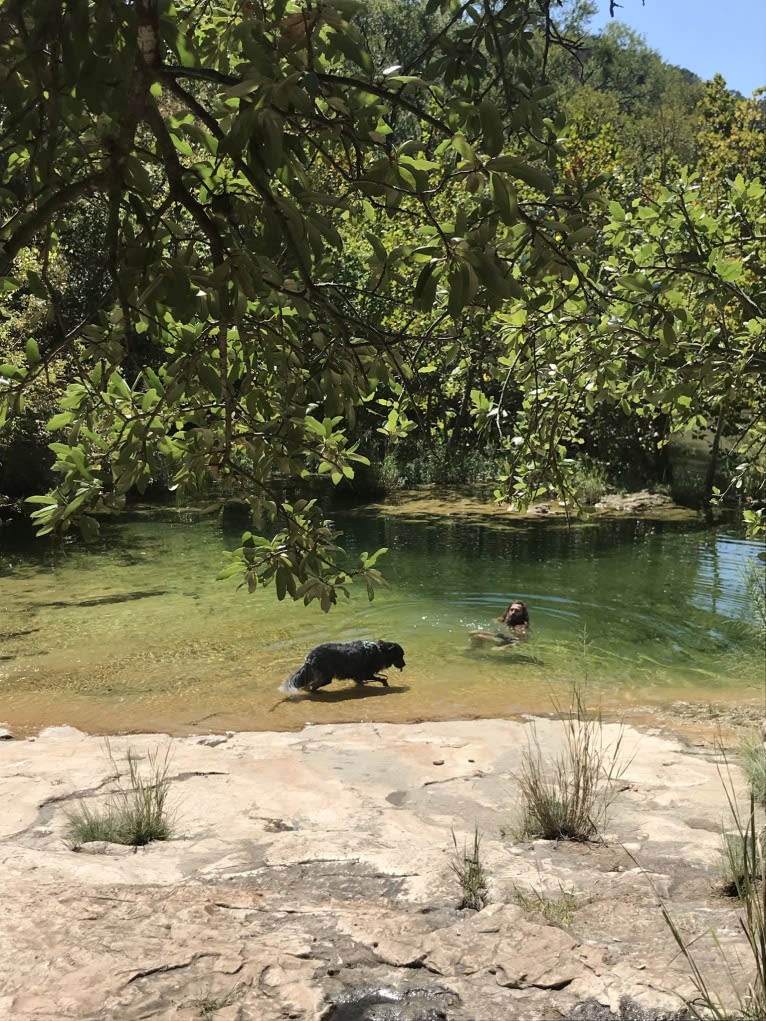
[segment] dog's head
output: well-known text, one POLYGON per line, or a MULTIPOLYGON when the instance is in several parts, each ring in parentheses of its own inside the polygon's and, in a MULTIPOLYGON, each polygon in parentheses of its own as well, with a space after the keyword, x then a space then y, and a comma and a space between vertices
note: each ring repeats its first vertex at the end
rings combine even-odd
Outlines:
POLYGON ((404 654, 403 648, 399 644, 382 640, 378 640, 377 644, 381 652, 385 659, 385 666, 394 666, 400 670, 405 667, 404 654))

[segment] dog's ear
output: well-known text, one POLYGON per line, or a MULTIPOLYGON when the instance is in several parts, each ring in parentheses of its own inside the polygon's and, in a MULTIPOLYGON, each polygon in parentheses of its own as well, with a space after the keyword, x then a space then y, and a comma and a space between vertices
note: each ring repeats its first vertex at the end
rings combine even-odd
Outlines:
POLYGON ((388 647, 387 654, 392 663, 400 669, 402 669, 404 665, 404 651, 401 645, 397 643, 388 643, 388 647))

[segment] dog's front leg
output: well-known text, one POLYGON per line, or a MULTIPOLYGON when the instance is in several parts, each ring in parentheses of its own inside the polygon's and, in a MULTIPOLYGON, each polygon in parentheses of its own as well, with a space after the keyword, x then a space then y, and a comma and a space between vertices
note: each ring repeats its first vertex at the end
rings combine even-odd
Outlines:
POLYGON ((332 676, 328 678, 321 678, 313 680, 308 688, 311 692, 316 691, 321 688, 328 685, 332 682, 333 678, 332 676))

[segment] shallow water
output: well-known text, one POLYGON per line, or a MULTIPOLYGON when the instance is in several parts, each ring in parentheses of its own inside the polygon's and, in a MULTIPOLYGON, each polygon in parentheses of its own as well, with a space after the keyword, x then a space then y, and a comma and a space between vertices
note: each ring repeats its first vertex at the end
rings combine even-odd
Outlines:
POLYGON ((478 521, 460 517, 411 519, 395 514, 357 512, 335 516, 348 552, 387 546, 390 552, 379 564, 392 586, 369 603, 362 588, 327 616, 318 607, 276 602, 272 589, 248 595, 235 580, 215 581, 224 549, 236 547, 242 523, 182 514, 137 512, 107 527, 97 551, 71 541, 54 545, 0 530, 0 719, 21 733, 64 722, 91 732, 293 729, 310 722, 486 717, 550 711, 556 701, 566 706, 573 681, 584 685, 588 700, 622 712, 681 699, 720 703, 762 699, 766 677, 763 643, 753 635, 754 618, 742 574, 764 547, 723 526, 711 529, 687 522, 622 519, 568 527, 558 520, 478 521), (405 646, 407 669, 389 672, 390 688, 338 683, 314 697, 283 700, 276 688, 318 641, 387 638, 405 646), (512 596, 526 600, 533 624, 529 643, 505 649, 469 647, 468 630, 490 625, 512 596))

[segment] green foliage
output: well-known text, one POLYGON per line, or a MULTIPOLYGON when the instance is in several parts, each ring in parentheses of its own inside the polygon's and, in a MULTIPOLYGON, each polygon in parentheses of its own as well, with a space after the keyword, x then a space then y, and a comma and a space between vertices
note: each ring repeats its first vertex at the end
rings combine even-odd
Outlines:
POLYGON ((763 104, 764 89, 758 90, 750 100, 738 97, 729 91, 722 76, 718 74, 707 84, 700 104, 701 122, 696 141, 704 164, 706 188, 715 190, 726 185, 727 181, 739 175, 764 177, 766 173, 766 111, 763 104))
POLYGON ((406 484, 397 464, 397 460, 394 454, 388 453, 384 457, 377 470, 376 475, 376 484, 386 493, 391 493, 403 488, 406 484))
POLYGON ((571 88, 576 69, 564 31, 586 25, 590 4, 482 3, 455 7, 451 0, 249 4, 240 0, 112 3, 83 0, 57 6, 36 0, 0 10, 0 59, 5 69, 0 117, 0 423, 23 416, 30 402, 51 433, 55 486, 31 500, 40 533, 78 527, 87 540, 96 534, 101 515, 120 512, 128 494, 162 484, 185 499, 200 493, 249 506, 253 522, 224 574, 240 573, 249 589, 273 582, 276 594, 331 607, 357 578, 371 597, 380 578, 368 558, 349 566, 321 508, 284 497, 284 481, 348 484, 381 444, 404 482, 486 472, 476 451, 501 450, 498 493, 522 506, 543 495, 577 503, 580 454, 614 467, 640 451, 651 471, 674 432, 708 430, 723 438, 734 466, 721 483, 715 470, 704 473, 703 498, 758 497, 764 474, 764 191, 756 105, 742 107, 715 81, 700 104, 698 84, 666 66, 633 34, 614 26, 587 48, 587 77, 571 88), (706 131, 717 135, 714 180, 680 167, 708 143, 706 131))
POLYGON ((751 537, 763 538, 766 537, 766 518, 761 507, 755 510, 747 509, 743 512, 744 521, 747 527, 748 533, 751 537))
POLYGON ((452 452, 445 444, 437 444, 433 448, 412 452, 408 457, 403 450, 397 461, 397 472, 402 488, 426 483, 475 485, 491 480, 496 477, 500 461, 499 451, 471 449, 452 452))
POLYGON ((130 748, 126 753, 128 773, 123 779, 107 741, 107 750, 118 781, 116 791, 110 795, 105 809, 93 809, 83 802, 78 809, 69 814, 67 837, 70 845, 75 851, 84 843, 92 841, 105 841, 139 847, 158 840, 167 840, 172 834, 172 821, 167 810, 167 799, 170 788, 168 751, 162 758, 157 750, 148 755, 148 775, 144 775, 137 756, 130 748))
MULTIPOLYGON (((77 526, 90 538, 101 514, 120 511, 127 495, 165 477, 181 496, 201 491, 248 503, 265 545, 247 535, 238 557, 249 587, 275 579, 277 593, 329 605, 359 569, 341 570, 333 535, 319 512, 298 512, 279 496, 281 480, 326 474, 335 485, 365 462, 353 438, 361 412, 395 439, 410 428, 411 385, 422 349, 459 344, 465 320, 524 294, 523 277, 560 261, 558 238, 581 230, 583 200, 557 182, 558 128, 543 115, 530 35, 545 28, 544 12, 530 0, 473 5, 470 18, 457 17, 449 0, 409 8, 382 53, 412 32, 407 67, 378 67, 364 44, 372 20, 382 14, 396 24, 394 8, 370 9, 357 25, 359 5, 342 1, 306 6, 275 0, 258 6, 233 0, 201 6, 188 0, 166 7, 147 0, 115 5, 83 0, 57 8, 38 1, 4 7, 0 19, 0 55, 3 67, 0 287, 15 301, 42 301, 48 329, 31 339, 21 336, 12 361, 3 366, 5 413, 18 413, 32 386, 49 373, 54 357, 67 357, 67 387, 50 422, 58 485, 35 501, 34 519, 41 533, 77 526), (75 222, 99 225, 98 274, 86 270, 75 222), (66 290, 53 277, 54 267, 68 279, 66 290)), ((466 401, 460 403, 459 426, 469 426, 466 401)))
POLYGON ((604 496, 607 490, 607 480, 608 474, 606 466, 587 458, 583 458, 577 465, 573 478, 574 495, 578 504, 585 506, 593 506, 604 496))
MULTIPOLYGON (((274 583, 277 597, 281 601, 288 595, 295 600, 302 599, 305 605, 317 599, 325 612, 336 603, 339 592, 348 598, 352 575, 336 568, 337 553, 343 552, 336 542, 341 533, 333 529, 329 522, 317 520, 318 508, 315 501, 300 501, 294 505, 284 504, 289 523, 287 528, 278 532, 270 539, 248 531, 243 534, 243 546, 225 555, 229 563, 219 575, 219 580, 244 573, 244 582, 250 591, 274 583)), ((373 597, 374 586, 386 584, 374 563, 386 550, 380 549, 373 554, 362 553, 353 574, 365 583, 369 598, 373 597)))
POLYGON ((583 78, 599 91, 605 91, 616 98, 621 112, 647 108, 657 105, 663 91, 665 70, 658 53, 650 48, 639 34, 621 22, 611 22, 593 43, 582 71, 583 78))
MULTIPOLYGON (((590 416, 606 408, 646 423, 663 422, 654 442, 661 447, 673 433, 716 428, 721 421, 730 438, 729 455, 736 463, 728 491, 742 491, 749 472, 763 479, 766 434, 761 409, 766 403, 763 345, 766 323, 762 282, 766 275, 760 236, 766 225, 766 190, 760 181, 738 177, 729 184, 725 200, 706 196, 697 175, 684 173, 673 187, 660 187, 652 200, 635 200, 626 208, 612 201, 599 245, 599 260, 592 283, 574 277, 528 308, 500 312, 495 317, 507 348, 501 363, 511 365, 523 395, 521 410, 509 423, 513 429, 506 483, 521 502, 555 491, 572 498, 573 452, 585 443, 590 416), (591 293, 592 303, 582 302, 584 291, 591 293)), ((507 416, 500 401, 492 410, 498 424, 507 416)))
POLYGON ((558 54, 552 72, 561 105, 567 115, 569 134, 572 140, 567 161, 569 170, 588 180, 603 174, 603 186, 611 197, 618 199, 626 193, 635 194, 656 179, 665 182, 673 179, 681 165, 692 163, 697 158, 697 135, 701 121, 700 103, 704 88, 692 73, 665 64, 640 36, 624 25, 613 22, 599 35, 588 39, 580 53, 558 54))

